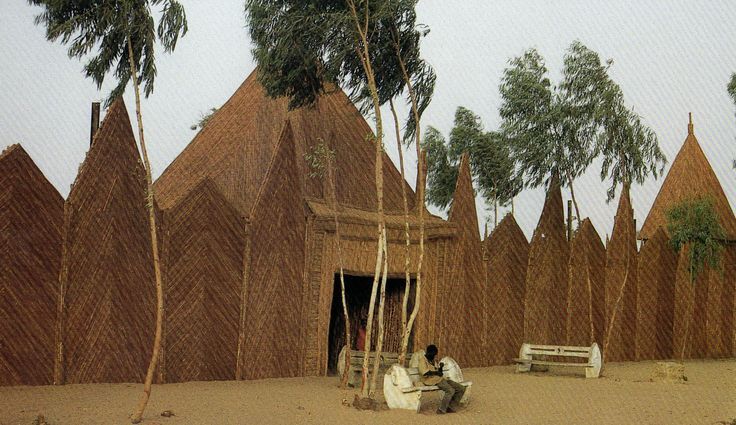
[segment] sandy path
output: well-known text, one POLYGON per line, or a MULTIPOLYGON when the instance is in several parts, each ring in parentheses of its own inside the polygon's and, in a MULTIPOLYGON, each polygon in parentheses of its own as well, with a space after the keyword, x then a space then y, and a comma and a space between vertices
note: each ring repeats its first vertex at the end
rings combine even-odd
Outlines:
MULTIPOLYGON (((442 416, 435 415, 438 393, 429 394, 420 415, 402 411, 363 412, 341 405, 341 399, 352 399, 354 391, 339 390, 336 378, 303 378, 234 382, 196 382, 155 386, 145 423, 164 425, 195 424, 384 424, 545 424, 714 424, 736 418, 736 359, 686 362, 687 384, 672 384, 648 381, 654 366, 652 362, 609 364, 605 377, 597 380, 586 380, 579 373, 556 369, 544 374, 516 374, 512 366, 464 370, 466 378, 474 382, 471 405, 463 412, 442 416), (157 415, 164 410, 172 410, 176 416, 168 419, 157 415)), ((131 384, 99 384, 56 387, 0 387, 0 425, 30 425, 37 414, 42 413, 50 424, 128 424, 127 416, 137 401, 142 386, 131 384)))

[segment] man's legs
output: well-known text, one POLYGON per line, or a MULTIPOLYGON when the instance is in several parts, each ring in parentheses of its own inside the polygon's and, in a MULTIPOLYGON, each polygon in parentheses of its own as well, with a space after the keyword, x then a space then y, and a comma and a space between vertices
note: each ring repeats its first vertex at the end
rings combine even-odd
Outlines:
POLYGON ((448 383, 454 390, 454 394, 451 400, 450 407, 455 411, 460 405, 460 401, 461 401, 466 390, 466 387, 454 381, 450 380, 442 380, 448 383))
POLYGON ((438 383, 436 384, 438 388, 444 392, 444 396, 443 396, 438 412, 446 413, 451 400, 452 400, 456 393, 456 388, 453 384, 454 382, 443 379, 438 383))

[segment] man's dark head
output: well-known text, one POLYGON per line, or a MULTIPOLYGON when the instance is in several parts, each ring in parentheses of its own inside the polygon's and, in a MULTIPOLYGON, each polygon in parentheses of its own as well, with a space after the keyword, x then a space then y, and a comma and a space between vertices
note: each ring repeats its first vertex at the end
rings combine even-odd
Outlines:
POLYGON ((438 349, 435 344, 431 344, 427 346, 425 354, 426 356, 429 360, 433 360, 434 358, 438 353, 438 349))

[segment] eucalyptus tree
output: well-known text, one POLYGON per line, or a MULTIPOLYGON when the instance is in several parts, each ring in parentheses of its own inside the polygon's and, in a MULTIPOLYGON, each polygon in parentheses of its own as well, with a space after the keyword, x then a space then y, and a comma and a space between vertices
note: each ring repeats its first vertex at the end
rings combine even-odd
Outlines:
MULTIPOLYGON (((699 198, 685 200, 671 207, 667 212, 667 226, 670 237, 670 244, 678 252, 686 248, 687 263, 690 285, 693 286, 707 264, 711 270, 716 271, 721 269, 721 260, 723 249, 723 243, 726 239, 725 232, 720 223, 711 198, 699 198)), ((693 319, 694 299, 694 292, 689 303, 688 314, 680 357, 683 361, 688 343, 689 331, 693 319)))
POLYGON ((646 126, 639 115, 625 106, 622 92, 619 86, 610 80, 608 86, 603 92, 603 99, 600 116, 602 130, 596 135, 596 151, 602 157, 601 180, 610 179, 611 185, 607 192, 607 203, 614 198, 616 189, 620 184, 628 189, 633 181, 641 185, 650 174, 655 178, 663 173, 667 160, 659 146, 657 137, 653 130, 646 126))
MULTIPOLYGON (((413 13, 417 0, 382 0, 370 2, 366 0, 331 0, 327 1, 307 0, 246 0, 245 7, 250 35, 254 44, 253 53, 259 66, 259 80, 270 97, 288 96, 290 108, 314 105, 320 95, 334 85, 346 86, 353 95, 364 96, 372 107, 376 130, 373 140, 375 147, 375 176, 379 222, 377 226, 377 257, 368 315, 367 334, 372 335, 373 312, 382 263, 386 258, 386 237, 383 198, 383 121, 381 113, 381 100, 385 90, 391 94, 395 90, 393 74, 381 70, 380 61, 385 56, 380 49, 401 16, 413 13)), ((404 58, 412 57, 418 49, 419 38, 409 38, 406 43, 399 44, 404 58)), ((367 373, 369 356, 365 356, 361 393, 368 397, 367 373)), ((366 338, 365 350, 370 351, 372 338, 366 338)))
POLYGON ((520 181, 514 174, 514 167, 507 144, 499 132, 485 132, 480 117, 467 108, 459 107, 455 114, 454 126, 451 130, 448 143, 438 130, 428 126, 424 140, 424 148, 427 152, 428 160, 428 202, 443 209, 451 203, 454 194, 461 156, 464 152, 468 153, 474 184, 487 204, 493 207, 497 221, 497 207, 508 205, 521 189, 520 181))
MULTIPOLYGON (((436 78, 433 68, 420 57, 418 47, 420 39, 429 33, 427 26, 417 25, 414 7, 404 8, 399 14, 381 19, 381 25, 389 30, 377 32, 371 53, 379 89, 379 102, 382 106, 388 103, 393 117, 401 179, 405 181, 405 170, 401 131, 394 100, 405 92, 409 109, 409 115, 405 123, 403 140, 409 145, 415 141, 417 159, 418 181, 424 182, 423 157, 418 129, 420 119, 432 98, 436 78)), ((405 287, 401 313, 402 333, 399 354, 399 362, 403 364, 406 359, 409 339, 420 305, 424 243, 424 208, 417 208, 419 223, 419 257, 416 269, 415 302, 410 315, 408 311, 408 302, 411 283, 409 213, 406 188, 403 183, 401 187, 405 222, 405 287)), ((370 110, 371 96, 363 85, 363 90, 352 89, 351 96, 361 107, 361 112, 366 113, 370 110)), ((424 187, 421 183, 417 188, 418 196, 418 205, 424 206, 424 187)), ((382 346, 383 333, 379 331, 378 352, 382 346)), ((379 318, 379 326, 383 322, 379 318)), ((374 372, 373 379, 377 376, 374 372)))
POLYGON ((147 201, 153 255, 157 301, 156 331, 152 356, 144 383, 144 392, 138 407, 132 418, 133 423, 140 422, 150 395, 154 371, 158 362, 162 332, 163 296, 156 227, 151 169, 145 142, 140 99, 140 85, 144 85, 144 93, 147 97, 153 92, 156 74, 155 57, 155 46, 158 41, 166 52, 173 52, 180 37, 185 35, 188 29, 185 10, 177 0, 102 0, 94 2, 82 2, 71 0, 29 0, 30 4, 42 7, 44 11, 35 18, 35 24, 45 26, 47 39, 68 45, 68 56, 80 59, 93 55, 84 66, 84 74, 95 82, 99 89, 111 71, 118 83, 107 99, 107 105, 123 94, 130 81, 134 89, 139 139, 146 175, 147 201), (152 5, 162 8, 160 19, 156 26, 151 9, 152 5))
POLYGON ((501 132, 509 142, 510 151, 517 165, 517 174, 527 187, 538 187, 546 183, 554 175, 558 175, 570 190, 579 223, 582 219, 574 190, 574 180, 583 175, 595 156, 595 136, 600 126, 598 108, 601 101, 599 95, 608 81, 607 70, 611 62, 603 64, 597 54, 576 40, 570 46, 565 54, 562 72, 563 78, 559 86, 552 85, 544 59, 536 49, 529 49, 522 56, 511 59, 503 74, 500 89, 502 100, 500 114, 502 119, 501 132))

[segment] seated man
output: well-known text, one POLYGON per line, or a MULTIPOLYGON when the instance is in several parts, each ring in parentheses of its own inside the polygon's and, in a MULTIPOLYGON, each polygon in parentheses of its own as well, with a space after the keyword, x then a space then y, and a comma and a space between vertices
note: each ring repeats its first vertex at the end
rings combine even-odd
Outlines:
POLYGON ((437 412, 439 414, 443 414, 449 411, 452 412, 456 410, 465 392, 465 387, 458 383, 443 377, 443 370, 444 364, 440 362, 437 366, 435 359, 438 353, 437 347, 434 344, 427 346, 425 354, 420 360, 418 367, 419 373, 422 377, 421 380, 424 385, 435 385, 445 393, 437 412))

